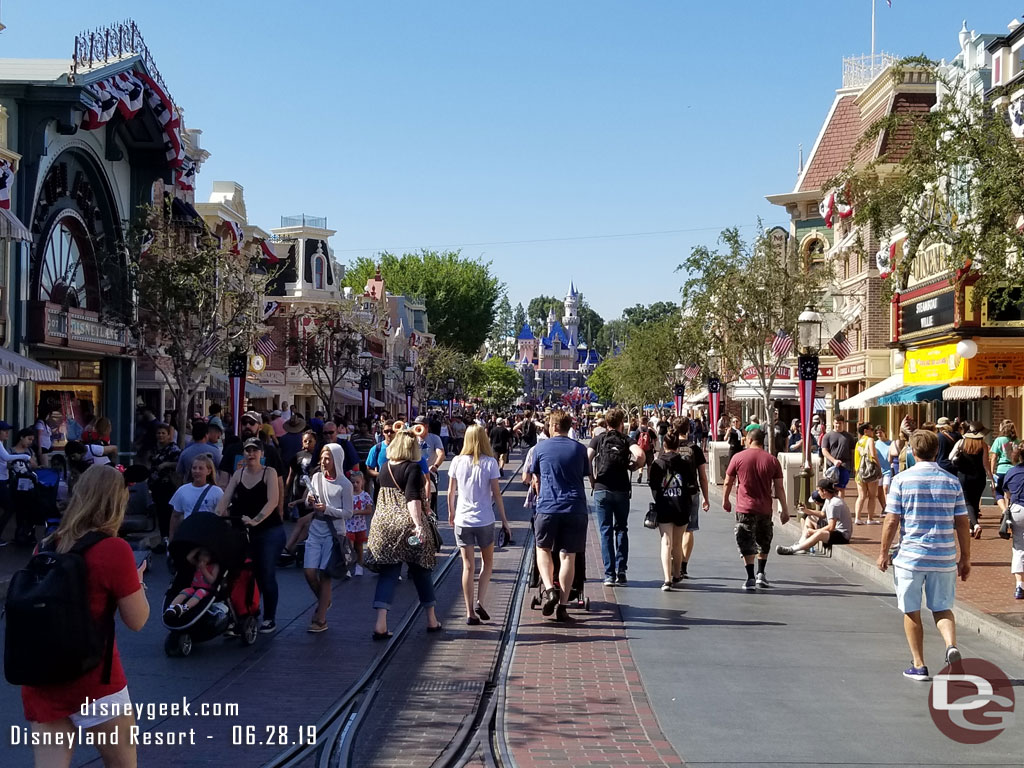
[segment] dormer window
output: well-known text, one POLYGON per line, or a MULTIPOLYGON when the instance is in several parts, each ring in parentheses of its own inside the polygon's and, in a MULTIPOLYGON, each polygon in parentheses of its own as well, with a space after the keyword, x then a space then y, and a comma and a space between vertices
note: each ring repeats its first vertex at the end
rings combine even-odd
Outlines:
POLYGON ((319 290, 323 290, 325 286, 326 259, 322 256, 318 254, 313 257, 313 288, 319 290))

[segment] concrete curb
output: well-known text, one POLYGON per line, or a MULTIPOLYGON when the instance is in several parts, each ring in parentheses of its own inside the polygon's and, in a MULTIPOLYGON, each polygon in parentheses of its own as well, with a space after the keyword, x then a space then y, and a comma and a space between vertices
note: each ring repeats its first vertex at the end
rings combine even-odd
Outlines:
MULTIPOLYGON (((958 633, 961 637, 966 633, 973 633, 1011 652, 1019 659, 1024 659, 1024 632, 958 600, 955 606, 955 615, 958 633)), ((842 564, 881 587, 895 594, 892 574, 891 570, 884 573, 879 570, 876 562, 867 556, 848 546, 834 546, 832 550, 832 561, 842 564)), ((783 526, 775 514, 776 530, 785 535, 787 543, 795 543, 800 538, 799 527, 794 521, 783 526)), ((721 504, 721 488, 711 487, 711 492, 721 504)))

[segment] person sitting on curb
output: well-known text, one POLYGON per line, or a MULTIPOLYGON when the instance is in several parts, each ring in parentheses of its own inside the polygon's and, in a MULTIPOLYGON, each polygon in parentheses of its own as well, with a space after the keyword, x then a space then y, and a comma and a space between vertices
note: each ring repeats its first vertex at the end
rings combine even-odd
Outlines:
POLYGON ((818 491, 811 498, 816 502, 820 499, 823 504, 823 510, 806 509, 803 533, 799 541, 791 546, 778 546, 776 551, 780 555, 791 555, 806 551, 820 543, 826 546, 844 545, 849 543, 852 530, 852 522, 850 510, 840 496, 833 480, 824 477, 817 484, 818 491))

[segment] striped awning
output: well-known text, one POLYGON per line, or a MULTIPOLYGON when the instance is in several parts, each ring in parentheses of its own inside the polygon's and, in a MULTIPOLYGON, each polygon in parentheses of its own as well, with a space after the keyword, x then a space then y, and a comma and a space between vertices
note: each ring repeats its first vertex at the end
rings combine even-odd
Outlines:
POLYGON ((926 385, 917 385, 905 386, 878 399, 878 405, 894 405, 916 403, 941 400, 943 391, 949 386, 945 384, 930 384, 926 385))
POLYGON ((17 216, 16 216, 8 209, 0 208, 0 240, 5 240, 31 242, 32 238, 29 231, 17 216))
POLYGON ((689 395, 685 400, 685 404, 699 404, 708 402, 708 392, 706 388, 696 393, 689 395))
POLYGON ((36 382, 60 382, 60 371, 57 369, 26 357, 4 347, 0 346, 0 366, 12 372, 21 380, 36 382))
POLYGON ((942 399, 948 401, 962 401, 984 399, 1003 399, 1011 397, 1024 397, 1024 387, 1015 386, 992 387, 976 385, 952 385, 942 392, 942 399))

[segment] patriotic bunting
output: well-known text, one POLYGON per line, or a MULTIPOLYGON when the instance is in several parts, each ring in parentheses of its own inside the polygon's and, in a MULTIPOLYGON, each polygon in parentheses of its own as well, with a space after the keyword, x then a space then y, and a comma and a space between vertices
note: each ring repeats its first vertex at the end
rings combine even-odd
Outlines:
POLYGON ((824 220, 827 228, 833 228, 836 216, 840 219, 845 219, 851 216, 853 212, 853 207, 846 202, 844 191, 837 189, 832 189, 825 196, 819 204, 819 213, 824 220))
POLYGON ((851 355, 853 351, 852 345, 846 335, 841 331, 835 334, 828 342, 829 349, 840 361, 851 355))
POLYGON ((197 171, 197 164, 191 159, 186 157, 181 167, 176 173, 176 184, 179 189, 186 190, 194 190, 195 186, 195 179, 197 171))
POLYGON ((241 250, 241 246, 244 240, 244 234, 241 225, 232 221, 223 221, 224 225, 233 237, 235 242, 231 249, 231 253, 240 254, 241 250))
POLYGON ((1024 138, 1024 97, 1023 97, 1009 103, 1007 107, 1011 125, 1012 132, 1015 138, 1024 138))
POLYGON ((11 164, 5 160, 0 160, 0 208, 6 209, 10 209, 10 193, 13 186, 15 173, 11 164))
POLYGON ((779 330, 772 339, 771 350, 773 355, 779 359, 786 357, 792 351, 793 345, 793 339, 785 330, 779 330))
POLYGON ((263 320, 266 321, 273 315, 274 315, 281 305, 281 303, 277 301, 265 301, 263 307, 263 320))
POLYGON ((267 263, 271 265, 276 264, 280 261, 270 244, 264 239, 260 244, 262 253, 267 263))
POLYGON ((256 340, 254 347, 257 352, 267 358, 277 349, 277 345, 273 340, 270 334, 268 333, 256 340))
POLYGON ((897 244, 894 242, 887 247, 883 246, 876 254, 876 266, 882 278, 887 278, 893 273, 895 266, 895 256, 897 244))
POLYGON ((147 229, 143 231, 140 246, 140 254, 145 255, 150 249, 155 241, 155 236, 152 230, 147 229))

